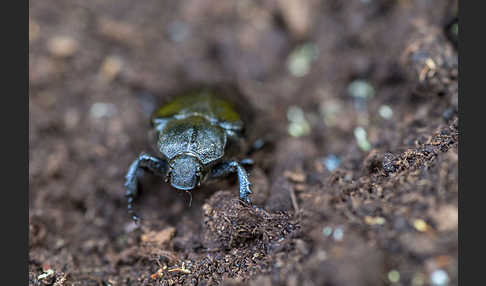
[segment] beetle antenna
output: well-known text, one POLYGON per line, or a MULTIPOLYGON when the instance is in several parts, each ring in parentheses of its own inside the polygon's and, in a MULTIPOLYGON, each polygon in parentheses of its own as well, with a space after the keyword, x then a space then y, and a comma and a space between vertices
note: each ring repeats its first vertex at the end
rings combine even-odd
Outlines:
POLYGON ((186 192, 189 196, 190 198, 189 203, 189 207, 191 207, 192 203, 192 192, 190 191, 186 191, 186 192))

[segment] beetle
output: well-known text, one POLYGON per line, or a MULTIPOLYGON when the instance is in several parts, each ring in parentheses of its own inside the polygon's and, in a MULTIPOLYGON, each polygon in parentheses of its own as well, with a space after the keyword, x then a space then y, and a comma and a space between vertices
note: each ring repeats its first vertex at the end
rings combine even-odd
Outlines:
POLYGON ((131 164, 125 177, 126 196, 128 200, 128 211, 134 221, 139 222, 139 216, 134 212, 133 203, 138 193, 138 180, 145 170, 164 178, 166 182, 176 189, 189 192, 200 186, 205 180, 218 178, 233 174, 237 174, 239 185, 239 196, 242 201, 250 204, 251 184, 245 166, 253 164, 251 159, 236 160, 227 158, 228 149, 243 138, 244 123, 240 115, 230 101, 218 96, 215 90, 203 88, 178 96, 153 112, 151 119, 151 124, 155 132, 156 149, 161 156, 156 156, 143 152, 131 164))

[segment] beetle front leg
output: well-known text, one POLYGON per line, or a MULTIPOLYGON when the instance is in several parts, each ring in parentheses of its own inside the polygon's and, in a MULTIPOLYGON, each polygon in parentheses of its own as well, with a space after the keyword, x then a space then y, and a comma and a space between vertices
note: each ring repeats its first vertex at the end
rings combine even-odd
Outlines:
POLYGON ((140 221, 138 215, 134 212, 133 207, 133 203, 138 194, 138 177, 142 175, 141 170, 147 170, 151 172, 156 175, 163 177, 167 173, 168 166, 166 161, 153 156, 146 153, 141 153, 137 159, 132 162, 125 177, 125 183, 126 191, 125 195, 128 201, 128 211, 134 221, 136 222, 140 221))
POLYGON ((249 156, 254 153, 262 149, 266 144, 265 140, 261 138, 255 140, 250 146, 249 150, 248 150, 246 155, 249 156))
POLYGON ((242 164, 236 161, 230 161, 228 162, 224 162, 217 165, 213 167, 210 173, 210 178, 216 178, 226 176, 232 173, 237 173, 238 177, 239 185, 240 199, 250 204, 250 200, 247 196, 252 193, 250 186, 251 184, 249 180, 248 175, 242 164))

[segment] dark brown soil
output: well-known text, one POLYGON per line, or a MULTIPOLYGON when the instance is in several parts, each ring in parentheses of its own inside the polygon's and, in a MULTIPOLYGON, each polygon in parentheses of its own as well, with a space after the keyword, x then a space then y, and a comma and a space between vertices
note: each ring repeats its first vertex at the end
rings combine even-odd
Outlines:
POLYGON ((29 285, 458 285, 458 107, 457 26, 451 25, 457 14, 457 1, 434 0, 304 1, 293 0, 235 1, 188 0, 184 1, 30 1, 29 32, 29 145, 29 285), (150 109, 171 94, 192 84, 233 84, 252 107, 252 124, 247 128, 253 139, 263 135, 268 145, 251 156, 257 162, 251 171, 253 207, 239 202, 235 180, 224 180, 208 184, 193 192, 192 206, 186 193, 177 192, 158 178, 146 175, 141 182, 143 193, 135 205, 143 220, 138 228, 128 217, 122 182, 130 162, 142 151, 153 152, 152 142, 148 139, 150 109), (288 57, 305 42, 317 52, 302 77, 288 67, 288 57), (289 135, 288 111, 303 110, 310 132, 297 137, 289 135), (348 90, 352 82, 366 90, 373 86, 372 96, 365 98, 353 97, 348 90), (332 164, 331 154, 340 160, 337 169, 332 164))

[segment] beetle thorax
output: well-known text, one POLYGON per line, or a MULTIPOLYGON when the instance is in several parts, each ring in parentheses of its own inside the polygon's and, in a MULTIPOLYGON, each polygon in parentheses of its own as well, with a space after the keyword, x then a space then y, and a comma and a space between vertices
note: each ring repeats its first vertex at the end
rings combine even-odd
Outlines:
POLYGON ((221 127, 213 124, 204 118, 197 116, 193 116, 185 119, 176 119, 169 121, 159 133, 157 145, 160 151, 169 161, 182 154, 190 154, 198 159, 202 165, 206 165, 223 157, 227 139, 227 135, 221 127))

